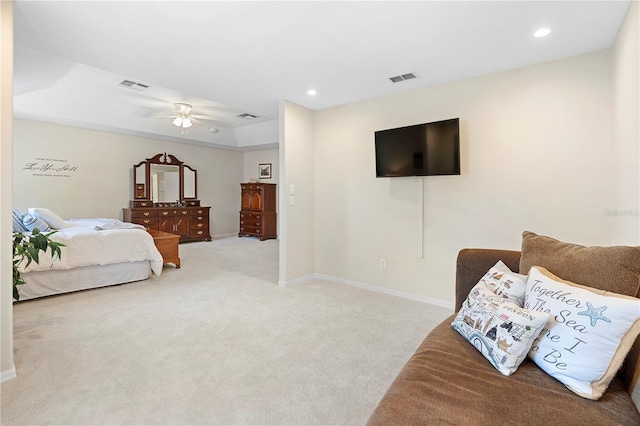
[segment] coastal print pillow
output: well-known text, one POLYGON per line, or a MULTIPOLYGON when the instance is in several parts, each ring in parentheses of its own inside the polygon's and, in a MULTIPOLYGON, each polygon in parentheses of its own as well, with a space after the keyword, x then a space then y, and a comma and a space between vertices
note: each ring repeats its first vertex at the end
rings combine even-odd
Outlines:
POLYGON ((452 327, 474 346, 498 371, 507 376, 513 374, 526 357, 532 344, 547 322, 549 315, 543 312, 532 312, 524 309, 515 302, 497 293, 486 284, 492 282, 483 278, 471 291, 462 306, 459 312, 452 323, 452 327))
POLYGON ((45 208, 29 208, 28 211, 29 214, 45 221, 51 228, 56 230, 65 228, 67 226, 62 218, 50 210, 45 208))
POLYGON ((500 260, 481 278, 480 282, 484 282, 486 287, 497 295, 514 302, 521 307, 523 306, 526 287, 527 276, 513 272, 500 260))
POLYGON ((575 393, 585 398, 596 400, 602 396, 623 362, 640 331, 640 299, 583 286, 561 279, 542 267, 535 266, 530 269, 527 283, 524 307, 537 312, 544 312, 550 314, 550 319, 531 348, 529 356, 539 367, 575 393))
POLYGON ((22 219, 24 227, 31 233, 35 228, 42 232, 49 231, 50 229, 49 225, 45 221, 30 214, 25 214, 22 219))

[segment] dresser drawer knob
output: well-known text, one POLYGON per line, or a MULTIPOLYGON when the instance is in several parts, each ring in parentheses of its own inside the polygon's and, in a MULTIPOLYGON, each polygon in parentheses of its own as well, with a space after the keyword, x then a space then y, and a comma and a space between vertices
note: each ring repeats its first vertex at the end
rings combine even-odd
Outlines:
POLYGON ((142 221, 144 222, 143 223, 147 224, 150 223, 150 220, 146 219, 142 221))
POLYGON ((167 216, 168 214, 168 212, 162 212, 163 215, 167 216))
POLYGON ((197 233, 198 235, 202 235, 203 233, 203 231, 198 231, 197 233))
POLYGON ((204 225, 202 224, 197 224, 198 227, 202 227, 204 225))
POLYGON ((201 220, 204 218, 201 216, 196 218, 198 219, 196 220, 201 220))
POLYGON ((149 216, 151 214, 148 212, 143 212, 144 217, 145 216, 149 216))

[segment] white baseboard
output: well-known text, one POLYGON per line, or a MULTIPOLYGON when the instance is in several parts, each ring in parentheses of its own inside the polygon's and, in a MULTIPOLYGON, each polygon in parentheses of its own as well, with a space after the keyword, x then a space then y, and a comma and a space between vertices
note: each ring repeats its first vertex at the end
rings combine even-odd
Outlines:
POLYGON ((16 369, 14 365, 10 370, 7 370, 0 372, 0 383, 2 383, 9 380, 14 378, 17 377, 16 369))
POLYGON ((454 311, 454 303, 446 301, 394 290, 382 287, 341 278, 323 274, 316 273, 303 276, 287 282, 279 281, 278 285, 281 287, 285 287, 298 284, 315 279, 318 279, 351 286, 367 290, 421 302, 443 307, 454 311))
POLYGON ((317 278, 315 274, 309 274, 289 281, 279 281, 278 284, 281 287, 286 287, 298 284, 315 279, 317 278))

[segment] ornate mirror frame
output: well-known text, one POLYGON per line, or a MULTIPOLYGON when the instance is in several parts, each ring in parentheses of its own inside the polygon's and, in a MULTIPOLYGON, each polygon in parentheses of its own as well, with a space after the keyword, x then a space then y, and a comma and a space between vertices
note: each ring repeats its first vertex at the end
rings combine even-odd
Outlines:
MULTIPOLYGON (((197 200, 197 170, 185 164, 174 156, 166 153, 160 153, 133 166, 133 200, 152 200, 151 185, 151 166, 155 164, 167 166, 178 166, 179 176, 179 201, 190 200, 197 200), (186 187, 185 192, 185 177, 187 178, 186 187)), ((154 204, 167 204, 163 202, 154 204)))

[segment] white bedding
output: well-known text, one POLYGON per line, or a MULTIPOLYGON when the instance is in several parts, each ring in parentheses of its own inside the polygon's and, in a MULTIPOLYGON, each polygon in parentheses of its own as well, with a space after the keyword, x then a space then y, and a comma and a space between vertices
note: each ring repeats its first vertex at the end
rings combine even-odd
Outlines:
POLYGON ((55 269, 69 269, 93 265, 103 265, 150 260, 151 269, 157 276, 162 273, 163 258, 155 246, 152 236, 143 229, 117 229, 95 230, 96 227, 102 227, 107 223, 112 224, 112 219, 80 219, 82 220, 65 221, 65 228, 59 230, 51 236, 52 240, 66 244, 61 249, 61 259, 52 260, 50 253, 40 254, 39 263, 32 262, 28 267, 24 268, 24 261, 19 268, 21 272, 40 271, 55 269))

